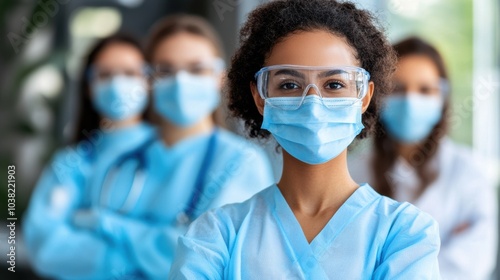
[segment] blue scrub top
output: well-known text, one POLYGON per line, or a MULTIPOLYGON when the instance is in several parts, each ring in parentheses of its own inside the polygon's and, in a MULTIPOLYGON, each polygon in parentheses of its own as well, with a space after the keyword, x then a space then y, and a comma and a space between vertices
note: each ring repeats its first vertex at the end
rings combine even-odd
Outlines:
POLYGON ((166 146, 162 140, 158 139, 145 151, 145 165, 146 181, 135 206, 130 212, 118 214, 117 211, 125 199, 125 193, 129 193, 136 167, 133 163, 123 167, 111 194, 106 209, 99 222, 102 233, 106 238, 111 239, 129 252, 134 259, 131 263, 129 272, 139 274, 146 279, 166 279, 173 261, 178 237, 187 231, 188 223, 182 223, 179 218, 191 201, 198 175, 203 172, 205 184, 198 203, 195 207, 195 217, 209 209, 231 203, 244 201, 275 182, 269 161, 263 150, 242 138, 222 129, 217 129, 213 157, 207 165, 207 170, 201 170, 212 134, 197 135, 184 140, 170 147, 166 146), (117 230, 120 234, 116 235, 117 230))
POLYGON ((60 241, 51 245, 56 248, 61 248, 74 246, 75 236, 88 236, 84 243, 81 239, 79 245, 82 255, 66 256, 65 268, 50 267, 54 276, 56 271, 66 279, 110 279, 166 279, 173 260, 178 237, 186 232, 188 225, 179 218, 190 203, 199 172, 204 174, 204 187, 193 213, 195 217, 209 209, 229 203, 244 201, 259 191, 275 183, 271 166, 263 150, 242 138, 222 129, 217 129, 213 155, 206 170, 202 172, 202 163, 208 150, 211 134, 200 134, 184 140, 171 147, 166 146, 161 139, 157 139, 142 152, 136 154, 115 170, 103 165, 92 172, 92 177, 78 201, 87 201, 83 206, 90 207, 95 214, 89 218, 73 220, 72 233, 66 237, 67 242, 60 241), (133 188, 132 183, 137 176, 139 171, 145 174, 144 181, 139 188, 133 188), (132 197, 133 207, 123 210, 123 204, 132 197), (113 177, 112 182, 104 183, 108 177, 113 177), (110 170, 116 172, 116 176, 109 176, 110 170))
POLYGON ((369 185, 363 185, 357 189, 339 209, 318 235, 309 243, 304 235, 300 225, 277 186, 273 185, 243 203, 229 205, 208 212, 192 223, 187 234, 179 239, 177 257, 172 267, 169 279, 420 279, 440 279, 437 259, 440 243, 437 223, 429 216, 408 203, 399 203, 378 194, 369 185))
POLYGON ((23 236, 25 240, 31 264, 37 273, 44 276, 59 279, 103 279, 110 275, 111 267, 125 267, 129 261, 128 257, 119 255, 118 251, 110 250, 108 244, 97 237, 93 232, 75 227, 73 221, 75 211, 79 210, 87 199, 85 187, 103 161, 111 161, 122 154, 135 148, 152 139, 155 134, 153 127, 145 123, 141 123, 133 126, 107 131, 97 129, 88 133, 88 139, 81 142, 74 146, 69 146, 57 152, 50 163, 45 168, 35 188, 23 220, 23 236))

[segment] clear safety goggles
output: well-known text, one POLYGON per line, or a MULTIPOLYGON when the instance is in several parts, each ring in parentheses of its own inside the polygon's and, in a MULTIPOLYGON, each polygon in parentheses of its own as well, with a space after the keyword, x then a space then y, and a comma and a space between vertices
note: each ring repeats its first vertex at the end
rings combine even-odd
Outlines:
POLYGON ((148 67, 145 65, 141 65, 141 66, 124 68, 120 69, 116 68, 102 66, 92 65, 88 70, 87 74, 87 78, 91 81, 96 82, 106 81, 116 76, 122 76, 136 78, 146 78, 148 71, 148 67))
POLYGON ((177 73, 181 71, 185 71, 190 74, 200 76, 211 76, 220 74, 224 69, 225 65, 224 60, 219 58, 210 61, 200 62, 191 64, 184 67, 179 67, 168 64, 161 63, 153 65, 152 68, 155 78, 165 78, 173 76, 177 73))
POLYGON ((428 83, 421 83, 417 85, 415 89, 411 90, 408 85, 402 82, 398 81, 394 81, 394 87, 392 93, 394 95, 406 95, 410 93, 410 92, 414 93, 418 93, 422 95, 441 96, 445 96, 449 94, 450 90, 450 86, 448 80, 444 79, 440 79, 438 82, 428 83))
POLYGON ((367 92, 370 75, 367 71, 360 67, 348 66, 329 66, 325 67, 289 65, 274 65, 272 66, 264 67, 255 74, 258 92, 262 98, 272 105, 273 100, 284 98, 297 97, 295 106, 288 106, 287 109, 292 110, 299 108, 302 104, 309 91, 314 88, 317 94, 323 101, 323 98, 329 98, 358 101, 364 98, 367 92))

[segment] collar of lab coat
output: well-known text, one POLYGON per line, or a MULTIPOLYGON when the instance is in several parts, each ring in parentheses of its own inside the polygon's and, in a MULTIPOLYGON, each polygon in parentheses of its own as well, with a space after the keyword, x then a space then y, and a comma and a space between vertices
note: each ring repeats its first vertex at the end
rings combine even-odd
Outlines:
MULTIPOLYGON (((445 137, 440 140, 438 145, 434 147, 437 151, 427 164, 427 168, 438 172, 438 176, 436 178, 418 198, 415 198, 417 192, 420 186, 421 181, 415 168, 406 160, 402 157, 398 157, 391 171, 386 175, 388 179, 397 191, 395 195, 396 200, 401 201, 418 202, 421 198, 427 194, 429 189, 432 189, 432 185, 440 184, 444 178, 441 174, 446 166, 450 166, 452 163, 451 151, 453 143, 448 137, 445 137)), ((418 154, 414 157, 418 160, 418 154)))

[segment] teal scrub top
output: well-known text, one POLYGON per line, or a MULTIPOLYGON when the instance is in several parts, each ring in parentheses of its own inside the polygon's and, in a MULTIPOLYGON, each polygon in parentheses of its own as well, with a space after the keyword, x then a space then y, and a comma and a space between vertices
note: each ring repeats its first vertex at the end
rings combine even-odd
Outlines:
POLYGON ((309 243, 293 213, 277 186, 273 185, 243 203, 228 205, 208 212, 192 223, 187 234, 179 239, 177 257, 172 267, 169 279, 376 279, 440 279, 437 257, 440 243, 437 223, 429 216, 408 203, 399 203, 376 193, 369 185, 363 185, 357 189, 339 209, 318 235, 309 243))

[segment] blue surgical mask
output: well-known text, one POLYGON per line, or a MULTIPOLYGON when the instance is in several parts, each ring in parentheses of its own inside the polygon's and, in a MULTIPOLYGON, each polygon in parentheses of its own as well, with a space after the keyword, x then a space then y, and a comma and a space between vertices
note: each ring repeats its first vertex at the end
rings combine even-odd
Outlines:
POLYGON ((356 98, 322 98, 316 95, 307 95, 299 109, 291 110, 286 110, 287 105, 299 103, 302 97, 289 97, 267 98, 265 103, 262 128, 271 132, 279 144, 291 155, 301 161, 310 164, 319 164, 327 162, 336 157, 347 148, 364 127, 362 123, 361 112, 362 108, 360 100, 356 98))
POLYGON ((121 121, 141 114, 144 110, 147 104, 148 100, 147 86, 144 79, 124 76, 115 76, 107 81, 99 81, 92 84, 93 95, 92 96, 92 102, 94 107, 101 116, 109 118, 115 121, 121 121))
POLYGON ((407 143, 417 143, 429 136, 432 130, 440 120, 442 116, 443 102, 442 97, 428 96, 416 93, 412 93, 407 95, 393 95, 386 98, 380 115, 381 121, 389 135, 399 141, 407 143))
POLYGON ((183 70, 174 76, 162 79, 155 82, 153 86, 154 104, 155 110, 166 119, 179 126, 186 127, 194 124, 210 114, 216 109, 220 101, 220 97, 215 78, 211 76, 204 76, 189 74, 183 70))

